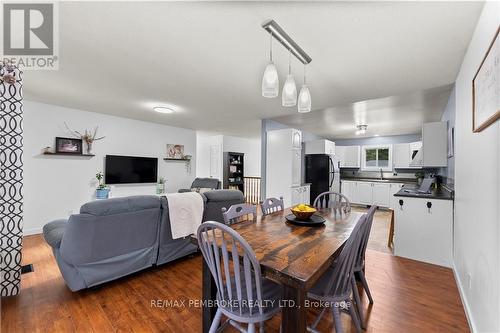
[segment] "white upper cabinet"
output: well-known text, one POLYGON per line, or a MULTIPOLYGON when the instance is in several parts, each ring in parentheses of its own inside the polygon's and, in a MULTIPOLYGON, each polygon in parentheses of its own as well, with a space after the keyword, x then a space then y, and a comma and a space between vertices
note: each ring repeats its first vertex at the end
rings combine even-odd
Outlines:
POLYGON ((431 123, 424 123, 422 131, 422 139, 423 161, 423 167, 447 167, 447 152, 448 148, 447 137, 447 122, 433 122, 431 123))
POLYGON ((394 144, 393 147, 393 168, 408 168, 410 163, 410 152, 409 145, 408 143, 404 143, 402 144, 394 144))
POLYGON ((396 144, 393 145, 393 168, 422 168, 422 160, 418 161, 419 156, 417 151, 421 151, 422 143, 420 140, 419 142, 408 143, 396 144))
POLYGON ((301 149, 302 147, 302 134, 300 130, 298 130, 292 129, 292 147, 294 148, 301 149))
POLYGON ((340 168, 360 168, 360 146, 335 146, 335 153, 336 157, 340 160, 340 168))
POLYGON ((305 154, 321 154, 334 155, 335 153, 335 143, 329 140, 312 140, 314 141, 309 141, 305 143, 305 154))

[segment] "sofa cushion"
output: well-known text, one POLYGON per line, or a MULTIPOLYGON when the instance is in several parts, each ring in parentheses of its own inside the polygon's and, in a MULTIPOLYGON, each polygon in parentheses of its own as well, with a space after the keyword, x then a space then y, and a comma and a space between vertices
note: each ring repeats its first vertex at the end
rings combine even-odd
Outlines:
POLYGON ((61 243, 62 238, 67 225, 67 219, 59 219, 46 224, 43 228, 43 234, 44 238, 49 245, 53 248, 59 248, 61 243))
POLYGON ((242 192, 238 190, 220 189, 222 190, 214 190, 203 193, 206 197, 208 201, 234 201, 232 200, 240 201, 244 202, 244 197, 242 192))
POLYGON ((117 214, 134 212, 140 210, 156 208, 160 208, 160 200, 158 196, 148 195, 142 195, 140 196, 133 196, 92 201, 81 206, 80 210, 80 214, 88 214, 96 216, 103 216, 117 214))
POLYGON ((191 188, 204 188, 217 189, 219 186, 220 181, 218 179, 214 178, 196 178, 193 182, 191 186, 191 188))

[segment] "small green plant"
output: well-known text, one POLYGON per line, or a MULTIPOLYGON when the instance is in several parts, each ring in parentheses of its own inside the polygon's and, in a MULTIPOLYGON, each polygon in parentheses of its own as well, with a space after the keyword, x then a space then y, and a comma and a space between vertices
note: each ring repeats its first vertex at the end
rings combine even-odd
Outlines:
POLYGON ((425 173, 423 171, 419 171, 415 173, 415 177, 418 179, 422 179, 425 178, 425 173))
POLYGON ((97 189, 102 190, 100 189, 105 189, 108 187, 105 185, 103 181, 104 177, 102 172, 98 172, 96 175, 96 179, 98 180, 98 185, 97 189))
POLYGON ((158 184, 165 184, 166 181, 164 177, 160 177, 158 181, 158 184))

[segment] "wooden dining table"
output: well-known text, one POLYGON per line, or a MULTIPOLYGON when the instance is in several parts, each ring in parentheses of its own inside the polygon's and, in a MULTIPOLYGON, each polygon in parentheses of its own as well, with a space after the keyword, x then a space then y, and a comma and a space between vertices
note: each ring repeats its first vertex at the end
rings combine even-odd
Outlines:
MULTIPOLYGON (((314 285, 339 254, 343 245, 360 219, 363 213, 355 212, 343 214, 327 208, 316 212, 327 220, 323 225, 314 227, 294 225, 285 220, 285 216, 290 213, 290 209, 255 218, 254 220, 237 223, 232 226, 249 244, 253 249, 260 263, 262 275, 283 285, 285 305, 282 309, 282 333, 299 333, 306 332, 306 319, 307 309, 305 305, 307 291, 314 285)), ((203 260, 203 302, 215 301, 217 292, 215 283, 208 267, 203 260)), ((212 306, 203 307, 202 329, 204 333, 208 332, 217 309, 212 306)))

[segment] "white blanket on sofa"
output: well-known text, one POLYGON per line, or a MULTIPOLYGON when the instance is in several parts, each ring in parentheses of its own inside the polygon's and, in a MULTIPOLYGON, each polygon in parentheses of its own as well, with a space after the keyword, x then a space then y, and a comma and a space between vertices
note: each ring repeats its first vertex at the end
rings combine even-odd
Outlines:
POLYGON ((186 192, 184 193, 178 193, 166 194, 168 202, 169 214, 172 236, 173 239, 183 238, 192 234, 196 234, 197 229, 202 221, 204 206, 204 202, 202 197, 199 193, 193 192, 186 192))

